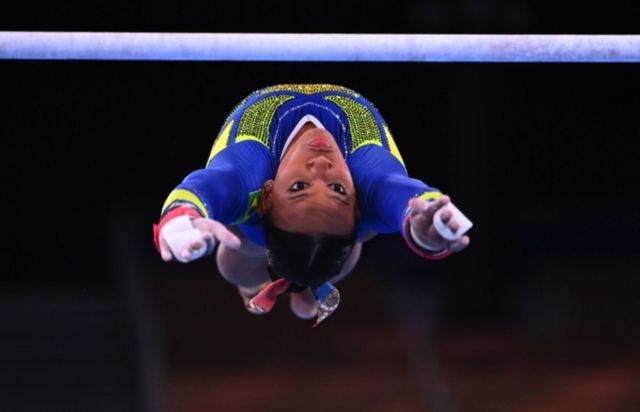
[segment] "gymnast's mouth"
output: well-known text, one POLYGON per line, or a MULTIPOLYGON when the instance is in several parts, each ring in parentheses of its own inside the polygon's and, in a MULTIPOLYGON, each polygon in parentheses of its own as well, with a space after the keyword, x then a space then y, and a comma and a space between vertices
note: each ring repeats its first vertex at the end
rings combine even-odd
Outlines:
POLYGON ((308 143, 308 147, 314 150, 323 151, 329 151, 333 150, 333 147, 328 139, 324 138, 315 138, 308 143))

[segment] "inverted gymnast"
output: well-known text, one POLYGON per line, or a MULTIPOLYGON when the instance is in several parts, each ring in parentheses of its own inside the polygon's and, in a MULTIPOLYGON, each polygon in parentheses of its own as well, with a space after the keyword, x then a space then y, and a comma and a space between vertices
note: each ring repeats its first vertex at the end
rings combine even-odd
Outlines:
POLYGON ((363 243, 379 233, 401 232, 410 249, 428 259, 441 259, 466 248, 471 240, 466 234, 452 237, 441 235, 443 224, 452 233, 465 230, 452 210, 448 210, 450 198, 419 180, 408 176, 403 160, 386 123, 372 103, 355 91, 340 86, 320 84, 273 85, 253 92, 235 107, 225 121, 213 145, 206 167, 192 172, 171 192, 163 206, 159 223, 154 225, 154 240, 163 260, 189 262, 216 252, 217 267, 224 278, 236 286, 248 311, 257 315, 270 312, 280 294, 288 293, 291 311, 302 320, 316 317, 315 326, 332 313, 339 304, 339 293, 334 285, 352 271, 360 257, 363 243))

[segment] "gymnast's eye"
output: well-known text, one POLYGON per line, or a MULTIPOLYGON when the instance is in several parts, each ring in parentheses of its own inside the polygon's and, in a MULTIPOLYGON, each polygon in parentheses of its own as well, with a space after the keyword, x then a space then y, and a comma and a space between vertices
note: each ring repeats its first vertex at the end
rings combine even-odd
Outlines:
POLYGON ((297 181, 290 186, 289 191, 294 192, 296 192, 304 189, 307 185, 305 182, 301 181, 297 181))
POLYGON ((343 185, 342 185, 338 183, 335 183, 331 184, 332 191, 333 190, 338 193, 344 195, 346 195, 346 191, 343 185))

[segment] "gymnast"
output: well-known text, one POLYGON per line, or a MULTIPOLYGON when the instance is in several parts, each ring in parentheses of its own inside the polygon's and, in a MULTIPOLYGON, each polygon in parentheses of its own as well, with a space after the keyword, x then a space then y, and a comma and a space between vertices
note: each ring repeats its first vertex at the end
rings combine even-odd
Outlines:
POLYGON ((352 271, 360 257, 363 243, 379 233, 401 232, 409 248, 426 259, 439 260, 467 247, 471 239, 464 233, 454 237, 444 236, 436 223, 454 233, 462 229, 456 215, 446 207, 452 205, 449 196, 417 179, 408 176, 403 160, 386 123, 372 103, 358 93, 342 86, 321 84, 293 84, 268 87, 252 92, 230 112, 214 142, 205 168, 193 171, 170 193, 163 206, 158 223, 154 225, 154 241, 163 261, 176 260, 185 263, 215 253, 218 270, 227 281, 236 286, 247 310, 254 314, 267 313, 272 309, 279 295, 288 294, 290 308, 297 317, 305 319, 317 318, 314 327, 337 309, 340 295, 335 285, 352 271))

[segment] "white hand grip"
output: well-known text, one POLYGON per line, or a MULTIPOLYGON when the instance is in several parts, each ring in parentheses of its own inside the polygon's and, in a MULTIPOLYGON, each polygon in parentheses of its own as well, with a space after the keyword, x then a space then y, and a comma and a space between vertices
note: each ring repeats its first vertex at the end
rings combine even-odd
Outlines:
POLYGON ((190 245, 194 242, 202 239, 202 234, 199 229, 193 227, 191 220, 186 214, 175 218, 171 220, 162 228, 161 233, 168 245, 175 259, 184 263, 197 259, 204 255, 206 251, 206 245, 197 250, 192 252, 191 258, 186 260, 181 257, 182 252, 186 249, 190 248, 190 245))
POLYGON ((473 225, 473 224, 453 203, 449 202, 448 204, 438 210, 434 215, 434 225, 439 234, 446 239, 452 241, 457 239, 464 235, 473 225), (459 228, 455 233, 441 221, 441 214, 446 210, 452 211, 452 216, 451 220, 455 220, 459 225, 459 228))

